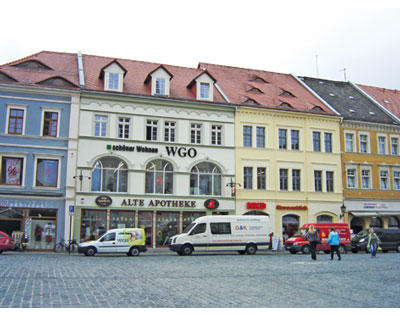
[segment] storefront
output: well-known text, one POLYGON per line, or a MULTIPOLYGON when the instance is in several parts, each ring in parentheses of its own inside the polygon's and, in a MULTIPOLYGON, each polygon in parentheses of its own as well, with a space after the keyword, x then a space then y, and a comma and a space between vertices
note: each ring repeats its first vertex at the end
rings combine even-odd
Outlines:
POLYGON ((12 199, 0 198, 0 230, 5 232, 11 236, 18 240, 23 237, 26 241, 28 250, 47 250, 54 251, 58 237, 62 235, 62 228, 64 223, 63 218, 64 211, 63 210, 64 201, 12 199))

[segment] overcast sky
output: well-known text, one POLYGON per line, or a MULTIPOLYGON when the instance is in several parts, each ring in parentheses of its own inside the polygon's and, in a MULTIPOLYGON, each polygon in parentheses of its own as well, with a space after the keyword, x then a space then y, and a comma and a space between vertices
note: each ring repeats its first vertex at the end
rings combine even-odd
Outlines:
POLYGON ((353 7, 339 0, 340 7, 321 7, 318 1, 290 1, 271 6, 268 1, 205 0, 197 1, 159 0, 155 1, 89 0, 50 1, 46 0, 26 1, 15 0, 11 1, 0 1, 1 23, 2 27, 0 41, 0 65, 43 50, 100 55, 161 63, 195 68, 199 62, 204 62, 316 77, 343 81, 345 68, 347 81, 400 90, 400 4, 389 0, 380 0, 378 9, 371 0, 355 3, 349 0, 353 7))

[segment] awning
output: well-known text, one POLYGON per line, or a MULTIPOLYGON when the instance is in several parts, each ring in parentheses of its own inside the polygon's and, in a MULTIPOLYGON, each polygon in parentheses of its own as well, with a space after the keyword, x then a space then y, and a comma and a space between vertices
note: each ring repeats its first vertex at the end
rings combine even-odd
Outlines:
POLYGON ((350 211, 350 212, 353 216, 360 217, 367 217, 391 216, 400 216, 400 211, 390 211, 374 212, 356 211, 350 211))

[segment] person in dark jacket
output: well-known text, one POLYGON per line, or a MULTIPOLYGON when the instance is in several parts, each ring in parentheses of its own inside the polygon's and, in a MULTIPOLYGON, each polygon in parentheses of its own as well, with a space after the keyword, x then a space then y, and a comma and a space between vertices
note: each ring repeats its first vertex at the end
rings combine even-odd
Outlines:
POLYGON ((340 238, 338 233, 337 233, 333 227, 330 230, 329 236, 327 242, 329 245, 330 243, 330 252, 331 260, 333 260, 334 256, 334 252, 336 252, 339 261, 340 259, 341 261, 341 257, 339 249, 340 238))
POLYGON ((310 245, 311 255, 312 260, 317 260, 316 253, 316 245, 320 243, 320 239, 319 232, 315 229, 313 225, 311 225, 308 230, 305 236, 305 239, 309 241, 310 245))

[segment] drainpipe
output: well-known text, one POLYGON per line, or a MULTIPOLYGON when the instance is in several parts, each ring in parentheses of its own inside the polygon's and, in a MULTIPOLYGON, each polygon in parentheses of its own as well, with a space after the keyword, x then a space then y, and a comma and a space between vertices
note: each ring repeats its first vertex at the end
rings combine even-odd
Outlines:
POLYGON ((79 80, 79 84, 81 88, 84 88, 85 83, 84 80, 83 61, 82 60, 82 53, 79 51, 77 55, 78 69, 79 80))

